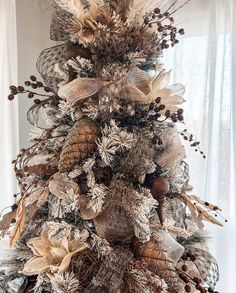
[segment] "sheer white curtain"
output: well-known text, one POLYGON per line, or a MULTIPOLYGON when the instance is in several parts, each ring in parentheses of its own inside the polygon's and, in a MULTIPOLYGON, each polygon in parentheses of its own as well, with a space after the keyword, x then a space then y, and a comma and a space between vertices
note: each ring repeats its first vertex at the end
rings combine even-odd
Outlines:
POLYGON ((18 132, 18 110, 17 101, 12 102, 8 101, 7 96, 9 93, 9 84, 17 84, 17 48, 16 25, 16 21, 15 0, 0 0, 0 210, 12 203, 13 195, 16 191, 16 181, 12 170, 11 161, 17 155, 19 139, 18 132))
POLYGON ((207 200, 220 206, 228 220, 224 228, 207 226, 212 235, 211 248, 219 263, 221 275, 221 280, 217 288, 220 292, 225 293, 235 292, 236 252, 236 189, 235 183, 236 177, 235 171, 236 165, 236 38, 236 0, 192 0, 191 4, 182 13, 180 19, 185 19, 181 23, 187 30, 186 36, 175 49, 170 49, 165 55, 165 62, 168 68, 173 68, 173 81, 179 81, 186 85, 186 98, 188 102, 185 106, 185 116, 188 129, 194 133, 202 143, 202 149, 206 152, 207 159, 203 160, 200 155, 189 148, 188 155, 191 171, 191 182, 195 187, 194 192, 207 200))

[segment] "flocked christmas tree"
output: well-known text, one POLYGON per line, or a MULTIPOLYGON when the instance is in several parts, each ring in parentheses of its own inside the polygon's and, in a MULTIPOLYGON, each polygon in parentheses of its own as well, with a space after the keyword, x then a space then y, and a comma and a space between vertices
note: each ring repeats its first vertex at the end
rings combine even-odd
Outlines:
POLYGON ((117 0, 51 0, 53 12, 50 39, 64 43, 43 51, 37 62, 37 68, 43 79, 43 83, 33 76, 22 86, 11 86, 10 101, 18 94, 27 94, 29 98, 34 98, 33 106, 28 111, 27 119, 35 127, 31 147, 22 150, 13 163, 20 190, 10 211, 5 214, 0 222, 0 230, 3 237, 9 233, 10 248, 1 263, 0 292, 37 292, 138 293, 161 292, 177 293, 184 292, 213 292, 219 277, 218 266, 206 247, 206 237, 202 230, 204 220, 222 226, 215 216, 220 212, 217 207, 191 194, 185 149, 181 142, 181 137, 204 157, 198 142, 184 127, 183 111, 180 107, 183 102, 184 87, 180 84, 169 85, 170 73, 163 68, 160 59, 164 50, 177 44, 179 35, 184 34, 184 29, 176 27, 174 20, 175 12, 189 1, 117 0))

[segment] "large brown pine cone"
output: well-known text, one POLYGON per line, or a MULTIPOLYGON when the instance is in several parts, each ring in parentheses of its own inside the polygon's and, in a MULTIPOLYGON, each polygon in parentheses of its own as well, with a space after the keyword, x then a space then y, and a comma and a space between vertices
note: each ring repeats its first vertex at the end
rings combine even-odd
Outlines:
POLYGON ((154 241, 150 241, 146 243, 142 243, 136 238, 133 243, 134 247, 135 257, 139 259, 143 259, 148 265, 148 269, 157 275, 161 278, 164 279, 168 286, 171 293, 179 293, 178 276, 176 270, 172 261, 167 254, 166 250, 162 247, 160 242, 154 241))
POLYGON ((88 118, 82 118, 74 124, 65 141, 60 158, 59 165, 59 171, 63 173, 68 171, 72 168, 74 164, 89 157, 90 155, 94 153, 97 147, 96 141, 100 135, 100 129, 98 125, 92 120, 88 118))

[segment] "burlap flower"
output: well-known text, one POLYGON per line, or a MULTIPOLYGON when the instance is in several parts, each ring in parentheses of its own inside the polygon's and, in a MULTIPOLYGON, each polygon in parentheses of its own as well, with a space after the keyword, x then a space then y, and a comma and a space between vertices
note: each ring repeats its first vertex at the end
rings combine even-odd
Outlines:
POLYGON ((85 249, 89 247, 88 243, 84 242, 87 240, 84 237, 80 239, 74 235, 74 232, 72 232, 70 226, 65 223, 59 224, 61 223, 48 222, 44 226, 40 236, 29 240, 27 244, 31 249, 35 255, 25 264, 23 271, 24 275, 38 275, 46 272, 49 273, 61 273, 65 272, 68 268, 70 264, 72 257, 76 254, 85 249))

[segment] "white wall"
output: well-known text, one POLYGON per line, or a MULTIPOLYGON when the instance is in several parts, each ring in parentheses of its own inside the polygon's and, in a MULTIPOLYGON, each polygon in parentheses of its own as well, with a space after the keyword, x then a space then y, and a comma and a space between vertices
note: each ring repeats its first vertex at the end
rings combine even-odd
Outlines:
MULTIPOLYGON (((18 76, 19 84, 23 84, 29 77, 31 74, 39 76, 35 66, 37 58, 42 50, 55 44, 49 39, 50 15, 48 12, 44 10, 37 4, 38 0, 16 0, 17 22, 18 44, 18 76)), ((31 127, 27 121, 26 116, 27 109, 31 106, 33 101, 29 100, 26 96, 19 96, 19 105, 20 135, 20 146, 22 147, 27 145, 29 136, 28 135, 31 127)))

